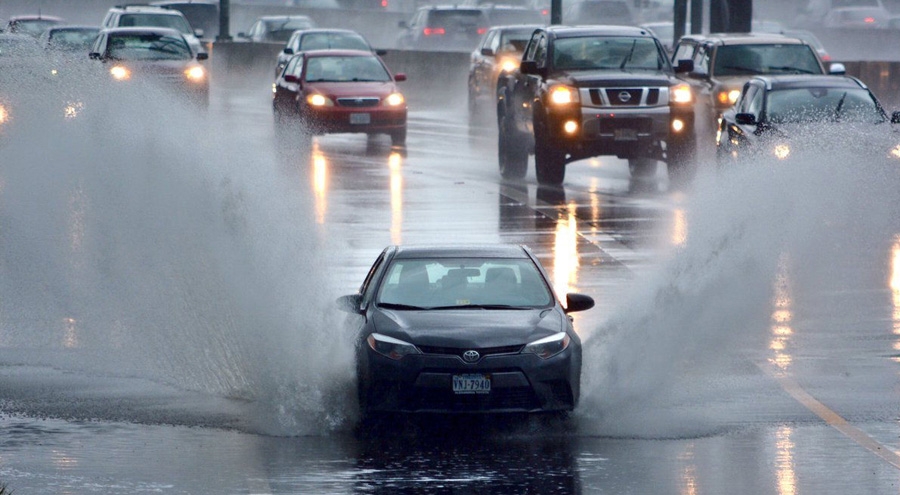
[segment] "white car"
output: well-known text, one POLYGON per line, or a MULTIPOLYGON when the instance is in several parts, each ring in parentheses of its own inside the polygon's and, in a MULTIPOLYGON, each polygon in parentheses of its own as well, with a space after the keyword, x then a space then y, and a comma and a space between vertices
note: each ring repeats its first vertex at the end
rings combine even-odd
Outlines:
POLYGON ((195 53, 206 53, 206 50, 199 38, 203 36, 202 30, 195 30, 184 15, 178 10, 146 5, 126 5, 124 6, 117 6, 109 9, 101 25, 105 29, 125 27, 155 27, 175 29, 181 33, 195 53))

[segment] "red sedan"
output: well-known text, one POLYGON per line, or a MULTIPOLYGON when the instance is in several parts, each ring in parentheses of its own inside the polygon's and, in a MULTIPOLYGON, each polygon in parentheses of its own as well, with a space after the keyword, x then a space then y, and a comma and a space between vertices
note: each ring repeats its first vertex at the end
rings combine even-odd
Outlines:
POLYGON ((303 134, 344 133, 389 134, 395 146, 405 146, 407 125, 407 106, 404 96, 397 89, 396 82, 407 80, 404 74, 392 75, 379 57, 371 52, 354 50, 322 50, 301 53, 292 57, 274 86, 273 108, 278 126, 300 123, 303 134))

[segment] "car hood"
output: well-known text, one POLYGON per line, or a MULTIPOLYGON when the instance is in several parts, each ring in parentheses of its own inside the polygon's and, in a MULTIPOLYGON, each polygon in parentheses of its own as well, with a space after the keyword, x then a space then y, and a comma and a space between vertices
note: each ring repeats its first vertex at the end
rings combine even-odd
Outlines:
POLYGON ((675 76, 649 71, 607 70, 597 70, 595 71, 574 71, 562 73, 560 78, 578 87, 598 86, 613 87, 668 86, 676 82, 675 76))
POLYGON ((565 316, 559 309, 507 310, 462 309, 457 310, 400 311, 388 310, 376 310, 373 319, 373 325, 376 332, 394 337, 417 345, 466 348, 480 348, 522 345, 566 329, 565 316))
POLYGON ((186 69, 195 65, 200 65, 192 60, 155 60, 153 61, 131 61, 111 62, 115 65, 123 65, 132 70, 136 71, 152 73, 180 73, 186 69))
POLYGON ((396 85, 390 81, 385 82, 319 82, 306 84, 307 92, 316 92, 333 98, 348 97, 375 97, 384 98, 396 91, 396 85))

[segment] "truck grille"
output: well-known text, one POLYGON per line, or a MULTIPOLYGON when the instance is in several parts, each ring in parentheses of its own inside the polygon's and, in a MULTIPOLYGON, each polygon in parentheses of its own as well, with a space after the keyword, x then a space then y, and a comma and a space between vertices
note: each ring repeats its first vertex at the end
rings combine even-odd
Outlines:
POLYGON ((582 98, 582 101, 590 101, 590 106, 611 108, 622 107, 636 107, 668 105, 669 87, 660 87, 620 88, 615 88, 596 88, 582 89, 582 93, 586 91, 588 98, 582 98))

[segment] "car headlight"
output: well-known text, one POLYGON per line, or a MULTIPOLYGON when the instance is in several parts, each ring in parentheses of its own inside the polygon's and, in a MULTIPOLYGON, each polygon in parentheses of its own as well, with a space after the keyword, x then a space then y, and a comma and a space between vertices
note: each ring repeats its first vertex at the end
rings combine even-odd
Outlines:
POLYGON ((683 104, 687 104, 692 103, 693 97, 692 91, 690 86, 686 84, 680 84, 671 88, 671 101, 674 103, 683 104))
POLYGON ((377 353, 394 360, 400 360, 405 356, 411 354, 419 354, 420 352, 414 345, 388 336, 376 333, 371 333, 366 340, 370 348, 377 353))
MULTIPOLYGON (((897 145, 891 149, 889 153, 890 157, 896 159, 900 159, 900 145, 897 145)), ((0 117, 0 123, 2 123, 2 117, 0 117)))
POLYGON ((724 90, 720 90, 717 94, 717 100, 720 105, 726 105, 730 106, 735 104, 740 95, 741 91, 737 89, 726 89, 724 90))
POLYGON ((311 106, 316 107, 334 106, 333 101, 329 98, 323 95, 317 93, 313 93, 308 95, 306 99, 307 103, 311 106))
POLYGON ((783 143, 779 143, 774 146, 773 151, 774 155, 780 160, 784 160, 790 155, 791 151, 791 147, 787 144, 783 143))
POLYGON ((563 85, 555 85, 550 88, 549 93, 549 100, 551 104, 562 106, 580 102, 580 97, 577 88, 563 85))
POLYGON ((387 106, 399 106, 405 103, 405 99, 403 95, 399 92, 395 92, 386 97, 383 101, 383 104, 387 106))
POLYGON ((538 340, 528 344, 523 348, 522 353, 532 353, 543 359, 549 358, 563 351, 569 346, 571 339, 566 332, 561 332, 538 340))
POLYGON ((498 65, 500 72, 511 72, 519 68, 520 64, 520 60, 511 57, 501 58, 498 65))
POLYGON ((131 74, 129 70, 123 66, 117 65, 110 68, 110 73, 114 79, 119 80, 126 80, 130 78, 131 74))
POLYGON ((189 81, 196 82, 201 82, 205 79, 206 75, 205 70, 200 66, 194 66, 185 70, 185 76, 189 81))
POLYGON ((6 108, 1 103, 0 106, 0 124, 5 124, 9 119, 9 114, 6 108))

